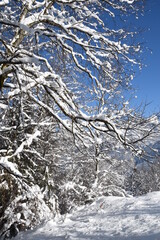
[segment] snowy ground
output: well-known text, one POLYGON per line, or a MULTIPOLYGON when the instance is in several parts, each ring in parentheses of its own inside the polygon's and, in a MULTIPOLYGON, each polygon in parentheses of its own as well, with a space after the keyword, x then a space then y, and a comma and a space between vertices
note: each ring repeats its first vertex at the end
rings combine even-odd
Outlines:
POLYGON ((139 197, 122 198, 118 197, 102 197, 98 199, 95 203, 80 208, 75 212, 65 217, 65 220, 59 218, 56 222, 52 220, 40 226, 35 230, 24 233, 20 233, 16 240, 22 239, 31 240, 63 240, 67 239, 72 240, 120 240, 160 240, 160 192, 153 192, 145 196, 139 197))

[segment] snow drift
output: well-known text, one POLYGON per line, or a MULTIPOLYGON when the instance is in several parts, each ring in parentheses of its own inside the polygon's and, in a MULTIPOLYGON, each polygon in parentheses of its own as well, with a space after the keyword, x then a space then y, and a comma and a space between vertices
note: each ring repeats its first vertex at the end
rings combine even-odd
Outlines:
POLYGON ((90 240, 99 240, 97 239, 106 240, 120 240, 124 239, 131 240, 160 240, 160 192, 155 192, 139 197, 103 197, 99 198, 93 203, 80 208, 72 213, 62 217, 60 217, 55 220, 51 220, 48 222, 43 224, 36 229, 25 233, 21 233, 17 236, 16 240, 24 239, 31 240, 64 240, 62 239, 79 240, 87 239, 90 240))

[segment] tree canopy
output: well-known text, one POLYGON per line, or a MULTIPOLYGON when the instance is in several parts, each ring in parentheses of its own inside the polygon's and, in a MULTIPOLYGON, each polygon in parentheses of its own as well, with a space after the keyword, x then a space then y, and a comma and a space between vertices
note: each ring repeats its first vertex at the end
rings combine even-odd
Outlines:
MULTIPOLYGON (((18 101, 19 107, 19 124, 26 125, 35 118, 33 113, 33 119, 28 115, 29 107, 25 106, 27 102, 35 109, 41 108, 44 110, 70 132, 74 135, 76 141, 81 141, 87 144, 91 143, 96 139, 95 131, 104 132, 123 144, 131 148, 136 152, 137 150, 134 144, 148 135, 148 130, 141 120, 133 115, 126 102, 120 101, 120 97, 123 89, 129 86, 134 74, 134 66, 139 64, 136 57, 141 50, 139 43, 135 44, 129 43, 133 41, 134 32, 121 28, 113 28, 112 24, 107 24, 109 21, 114 22, 119 14, 124 20, 130 14, 134 14, 138 17, 138 13, 143 6, 143 1, 131 1, 127 0, 123 1, 56 1, 32 1, 1 1, 1 14, 0 18, 1 30, 0 38, 1 46, 1 55, 0 59, 1 67, 1 77, 0 75, 1 88, 4 92, 4 96, 10 107, 14 101, 18 101), (139 134, 139 125, 141 125, 141 134, 139 134), (128 126, 128 122, 132 122, 131 126, 128 126), (118 99, 118 105, 115 99, 118 99)), ((30 135, 16 150, 13 155, 17 154, 24 149, 28 141, 30 146, 32 140, 40 134, 39 130, 35 130, 31 137, 30 135)), ((38 125, 50 123, 41 118, 41 123, 34 122, 38 129, 38 125)), ((3 160, 1 160, 1 165, 4 165, 3 160)))

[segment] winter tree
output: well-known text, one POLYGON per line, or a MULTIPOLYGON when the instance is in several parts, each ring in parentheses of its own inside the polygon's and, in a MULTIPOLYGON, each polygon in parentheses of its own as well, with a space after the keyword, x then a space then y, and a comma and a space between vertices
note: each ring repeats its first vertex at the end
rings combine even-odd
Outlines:
POLYGON ((24 0, 1 0, 0 5, 0 85, 1 92, 0 105, 1 120, 0 125, 0 148, 1 192, 4 197, 0 202, 2 207, 0 217, 3 217, 3 223, 0 227, 3 231, 6 227, 6 221, 9 227, 15 222, 21 222, 21 226, 26 223, 26 218, 30 219, 25 227, 31 227, 43 219, 43 210, 50 208, 51 212, 56 211, 56 197, 53 193, 57 191, 53 181, 48 180, 49 176, 53 176, 54 166, 56 170, 56 159, 60 151, 56 144, 57 138, 63 133, 72 138, 76 149, 88 151, 94 153, 93 161, 99 163, 101 149, 104 141, 106 146, 110 143, 112 148, 119 146, 129 149, 135 154, 141 154, 143 149, 143 143, 148 136, 154 132, 156 126, 147 123, 157 121, 156 117, 144 118, 129 107, 128 102, 122 94, 130 89, 135 70, 141 66, 138 58, 141 52, 141 48, 135 37, 135 29, 127 30, 126 21, 132 16, 137 18, 143 9, 145 3, 141 0, 93 0, 24 0), (9 218, 10 209, 14 209, 15 218, 9 218), (58 149, 56 155, 53 156, 54 149, 58 149), (34 222, 36 214, 38 221, 34 222), (50 188, 54 189, 50 195, 50 188), (11 196, 7 196, 10 189, 11 196), (18 210, 17 206, 18 202, 20 206, 18 210), (31 206, 35 206, 33 212, 31 206))

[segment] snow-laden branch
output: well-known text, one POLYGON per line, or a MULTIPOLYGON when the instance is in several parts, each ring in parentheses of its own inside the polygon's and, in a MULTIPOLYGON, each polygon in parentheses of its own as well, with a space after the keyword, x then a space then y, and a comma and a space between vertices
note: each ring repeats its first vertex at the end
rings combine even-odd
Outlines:
MULTIPOLYGON (((2 93, 7 102, 11 107, 15 102, 19 104, 17 126, 14 122, 13 126, 6 126, 0 130, 3 134, 7 128, 12 130, 18 126, 32 126, 33 122, 37 127, 39 122, 30 112, 44 111, 45 113, 38 114, 43 118, 45 114, 50 116, 71 133, 73 134, 75 141, 85 142, 85 145, 93 144, 96 138, 96 132, 105 133, 107 137, 111 137, 124 146, 138 152, 138 143, 146 138, 154 131, 154 127, 148 124, 146 125, 136 115, 132 117, 130 109, 126 107, 127 103, 123 99, 123 87, 129 90, 130 82, 134 75, 134 69, 133 65, 139 64, 138 60, 141 49, 139 43, 133 40, 134 32, 126 30, 117 23, 116 29, 108 22, 116 21, 116 17, 123 12, 122 18, 131 14, 137 15, 139 7, 143 5, 143 1, 126 0, 102 1, 98 0, 92 1, 76 0, 38 1, 34 0, 30 1, 20 1, 16 4, 12 0, 7 2, 3 7, 6 11, 0 15, 0 27, 1 31, 0 38, 0 84, 3 91, 3 87, 8 86, 7 90, 2 93)), ((19 146, 12 155, 12 157, 22 153, 26 148, 30 147, 25 139, 19 146)), ((3 105, 2 106, 2 111, 7 111, 3 105)), ((40 122, 44 122, 42 118, 40 122)))
POLYGON ((0 160, 0 164, 1 168, 5 170, 11 174, 12 174, 17 177, 20 177, 21 179, 22 175, 20 172, 20 171, 17 170, 17 166, 16 164, 9 161, 8 162, 8 158, 6 157, 1 157, 0 160))
POLYGON ((18 148, 17 148, 13 154, 3 157, 0 158, 0 165, 3 169, 7 170, 10 174, 12 174, 17 177, 22 177, 22 175, 18 169, 17 171, 17 164, 15 163, 13 163, 9 160, 12 160, 14 157, 19 156, 19 155, 23 150, 25 147, 29 147, 32 144, 33 140, 37 139, 38 136, 40 136, 40 131, 36 130, 38 131, 36 131, 32 134, 29 135, 31 136, 27 136, 28 138, 22 142, 18 148))

